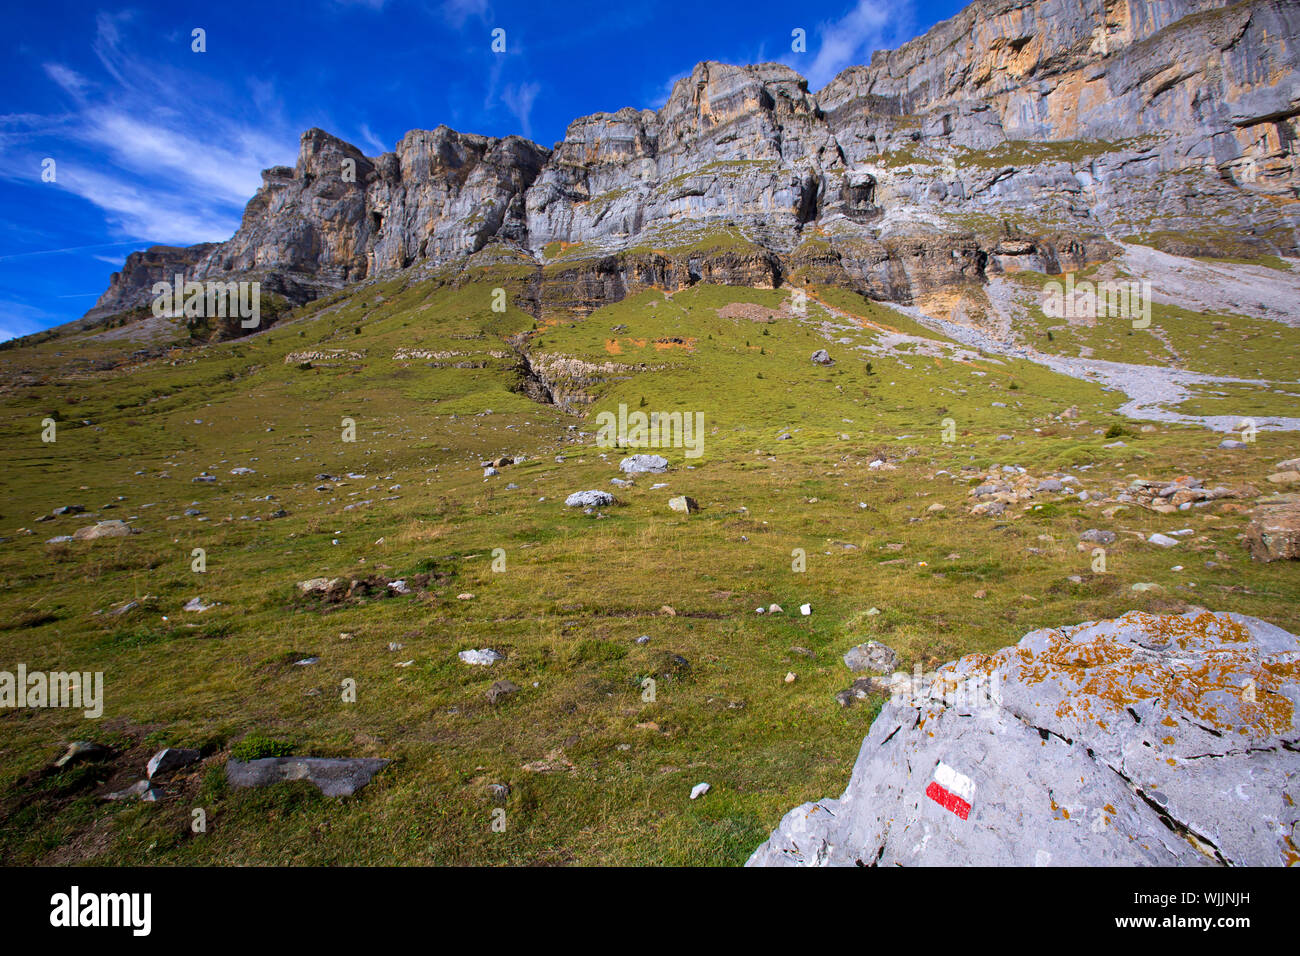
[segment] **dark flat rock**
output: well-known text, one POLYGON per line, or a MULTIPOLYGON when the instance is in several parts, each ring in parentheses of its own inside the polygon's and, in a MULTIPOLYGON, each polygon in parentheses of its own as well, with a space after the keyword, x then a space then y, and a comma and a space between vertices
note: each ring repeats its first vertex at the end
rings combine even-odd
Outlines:
POLYGON ((368 784, 375 774, 390 762, 386 759, 372 758, 339 758, 277 757, 257 759, 245 762, 232 759, 227 762, 226 773, 228 782, 235 787, 260 787, 286 781, 307 780, 315 785, 327 796, 349 796, 368 784))

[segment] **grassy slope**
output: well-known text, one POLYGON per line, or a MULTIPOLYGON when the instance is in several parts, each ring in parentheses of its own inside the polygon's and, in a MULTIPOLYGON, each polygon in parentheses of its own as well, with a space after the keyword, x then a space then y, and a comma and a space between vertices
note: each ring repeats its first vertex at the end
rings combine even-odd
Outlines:
MULTIPOLYGON (((767 324, 718 317, 717 308, 738 301, 778 306, 784 292, 703 286, 668 297, 655 291, 535 333, 532 350, 666 367, 603 386, 592 409, 702 410, 708 439, 697 461, 668 450, 673 472, 614 490, 619 452, 601 452, 566 426, 586 423, 519 396, 500 337, 535 327, 524 312, 491 313, 492 273, 457 289, 389 282, 309 307, 270 332, 120 372, 70 374, 76 357, 112 348, 75 336, 0 354, 5 379, 29 372, 0 402, 0 575, 0 668, 104 670, 107 714, 97 723, 60 710, 0 711, 0 862, 740 863, 792 805, 840 791, 878 703, 841 710, 831 695, 850 681, 838 655, 856 641, 879 637, 922 666, 1009 644, 1033 628, 1197 602, 1300 628, 1300 589, 1293 567, 1251 565, 1236 539, 1248 519, 1234 502, 1166 517, 1130 508, 1110 520, 1072 499, 1000 522, 965 515, 967 479, 931 476, 967 464, 1016 463, 1036 472, 1074 468, 1087 489, 1109 491, 1134 474, 1262 485, 1273 461, 1297 453, 1289 437, 1265 432, 1248 452, 1217 451, 1218 435, 1179 427, 1126 435, 1127 448, 1103 449, 1117 396, 1029 365, 870 354, 871 328, 817 332, 825 313, 767 324), (326 800, 307 784, 227 791, 221 769, 227 748, 254 730, 290 742, 300 754, 386 756, 396 761, 353 801, 326 800), (128 785, 161 743, 204 746, 210 758, 161 805, 106 805, 93 799, 104 773, 93 768, 31 780, 66 741, 89 737, 122 749, 114 784, 128 785), (382 599, 325 612, 297 600, 295 581, 315 576, 410 575, 432 567, 443 575, 432 596, 382 599), (130 538, 47 546, 45 539, 91 522, 84 515, 36 524, 36 516, 68 502, 142 530, 130 538), (1076 534, 1092 526, 1120 531, 1107 575, 1092 575, 1076 534), (486 368, 458 369, 392 361, 399 346, 465 351, 486 368), (284 355, 313 347, 364 350, 363 360, 301 370, 284 355), (565 494, 588 488, 613 489, 620 501, 601 518, 561 506, 565 494), (1134 533, 1194 527, 1198 531, 1176 554, 1145 546, 1134 533), (493 832, 486 784, 509 783, 506 832, 493 832), (489 669, 460 664, 455 652, 490 645, 508 657, 489 669), (523 690, 495 709, 482 695, 495 679, 511 678, 523 690), (529 457, 485 482, 478 461, 503 453, 529 457), (40 419, 57 408, 65 420, 55 445, 39 441, 40 419), (665 505, 678 492, 695 496, 704 511, 685 518, 665 505), (316 473, 367 475, 318 493, 316 473), (533 774, 523 764, 563 757, 573 769, 533 774), (180 611, 197 594, 220 605, 202 615, 180 611), (659 674, 656 702, 641 701, 640 678, 659 674), (1068 425, 1049 417, 1074 403, 1086 424, 1068 425), (941 418, 957 420, 957 443, 939 443, 941 418), (208 813, 207 834, 187 829, 194 806, 208 813), (340 441, 341 418, 357 420, 357 442, 340 441), (357 681, 357 704, 339 701, 343 679, 357 681), (189 570, 194 547, 207 550, 207 573, 189 570), (881 452, 898 462, 895 472, 866 467, 881 452), (807 572, 791 572, 792 549, 807 550, 807 572), (807 360, 821 346, 837 360, 826 369, 807 360), (104 612, 130 598, 141 607, 118 618, 104 612), (506 572, 491 571, 492 549, 506 549, 506 572), (787 614, 756 616, 753 608, 776 601, 787 614), (1158 581, 1163 591, 1131 593, 1134 581, 1158 581), (698 781, 713 785, 704 800, 686 799, 698 781), (220 476, 215 485, 190 482, 203 469, 220 476), (653 344, 677 336, 691 349, 653 344)), ((822 290, 837 308, 903 331, 906 320, 854 296, 822 290)))

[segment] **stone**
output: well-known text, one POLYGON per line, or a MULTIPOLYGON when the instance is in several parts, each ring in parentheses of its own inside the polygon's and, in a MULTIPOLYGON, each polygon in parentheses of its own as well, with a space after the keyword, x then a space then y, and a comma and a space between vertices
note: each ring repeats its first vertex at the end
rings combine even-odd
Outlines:
POLYGON ((458 658, 465 663, 478 666, 489 666, 504 657, 493 649, 483 648, 485 649, 474 649, 458 652, 458 658))
POLYGON ((189 612, 204 612, 211 609, 217 605, 204 603, 200 597, 194 597, 183 606, 182 610, 189 612))
POLYGON ((297 586, 302 593, 306 594, 311 593, 326 592, 334 589, 342 584, 342 578, 332 578, 319 577, 298 582, 297 586))
POLYGON ((125 789, 104 795, 102 799, 110 801, 129 801, 138 800, 144 802, 157 802, 165 795, 161 788, 154 785, 148 780, 140 780, 125 789))
POLYGON ((1115 533, 1107 530, 1089 529, 1080 536, 1080 540, 1084 542, 1105 545, 1109 545, 1115 542, 1117 537, 1115 533))
POLYGON ((1147 539, 1148 543, 1156 545, 1160 547, 1167 548, 1175 546, 1179 543, 1177 539, 1160 533, 1154 533, 1147 539))
POLYGON ((703 782, 694 786, 690 793, 690 799, 694 800, 706 794, 710 789, 710 784, 703 782))
POLYGON ((72 536, 73 540, 93 540, 114 537, 126 537, 132 534, 132 530, 124 521, 112 519, 81 528, 75 531, 72 536))
POLYGON ((1245 532, 1245 546, 1254 560, 1265 562, 1300 559, 1300 499, 1291 500, 1261 504, 1255 510, 1245 532))
POLYGON ((518 692, 520 688, 512 682, 508 680, 498 680, 491 685, 485 695, 488 701, 493 705, 497 704, 506 698, 518 692))
POLYGON ((150 779, 170 773, 192 764, 200 759, 201 755, 197 749, 178 748, 164 748, 156 753, 147 763, 147 775, 150 779))
POLYGON ((1041 480, 1037 486, 1036 491, 1041 492, 1047 492, 1054 493, 1061 492, 1064 487, 1063 481, 1053 478, 1041 480))
POLYGON ((621 459, 619 466, 620 470, 627 474, 648 473, 662 473, 668 471, 669 463, 665 457, 657 455, 637 454, 621 459))
POLYGON ((1266 480, 1274 484, 1294 484, 1300 482, 1300 471, 1292 470, 1288 470, 1269 475, 1266 480))
POLYGON ((1224 439, 1217 447, 1221 449, 1242 449, 1248 447, 1247 443, 1232 439, 1224 439))
POLYGON ((567 507, 601 507, 613 504, 614 498, 609 493, 598 490, 590 490, 571 494, 564 501, 567 507))
POLYGON ((669 500, 669 507, 674 511, 689 514, 699 512, 699 507, 696 501, 692 498, 688 496, 678 496, 669 500))
POLYGON ((375 774, 390 762, 386 759, 372 758, 321 758, 288 756, 256 759, 247 762, 230 759, 226 766, 226 777, 229 784, 235 787, 263 787, 286 781, 306 780, 316 786, 325 796, 334 797, 351 796, 369 783, 375 774))
POLYGON ((843 655, 844 664, 853 672, 870 671, 880 674, 890 673, 897 669, 899 662, 898 654, 891 648, 879 642, 872 640, 851 648, 843 655))
POLYGON ((53 767, 62 768, 87 761, 97 761, 107 759, 112 753, 108 748, 90 741, 77 741, 70 744, 65 753, 53 763, 53 767))
POLYGON ((812 353, 811 360, 814 364, 825 366, 833 365, 833 361, 825 349, 818 349, 812 353))
POLYGON ((847 789, 838 799, 822 799, 794 808, 750 858, 749 865, 1125 866, 1192 865, 1279 866, 1295 861, 1295 849, 1284 836, 1300 826, 1300 803, 1290 796, 1295 774, 1300 677, 1294 669, 1300 638, 1266 622, 1232 613, 1196 610, 1179 615, 1130 612, 1117 619, 1033 631, 1012 647, 950 663, 886 701, 864 740, 847 789))

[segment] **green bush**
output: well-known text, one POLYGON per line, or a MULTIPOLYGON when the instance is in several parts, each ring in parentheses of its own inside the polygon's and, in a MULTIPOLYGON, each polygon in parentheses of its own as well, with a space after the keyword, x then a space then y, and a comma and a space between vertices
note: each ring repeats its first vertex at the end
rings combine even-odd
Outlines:
POLYGON ((282 757, 291 755, 294 748, 292 744, 272 738, 262 732, 254 731, 246 736, 232 748, 231 753, 232 758, 242 761, 247 761, 271 757, 282 757))

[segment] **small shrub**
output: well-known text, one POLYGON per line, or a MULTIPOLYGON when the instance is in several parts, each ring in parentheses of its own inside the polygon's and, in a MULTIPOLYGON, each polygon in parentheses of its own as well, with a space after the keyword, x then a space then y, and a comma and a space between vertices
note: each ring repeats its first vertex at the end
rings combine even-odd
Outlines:
POLYGON ((254 731, 245 736, 241 741, 232 748, 231 753, 232 758, 242 761, 247 761, 272 757, 283 757, 291 755, 294 748, 292 744, 272 738, 258 731, 254 731))

